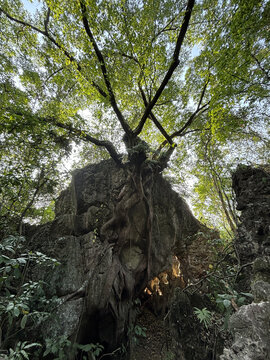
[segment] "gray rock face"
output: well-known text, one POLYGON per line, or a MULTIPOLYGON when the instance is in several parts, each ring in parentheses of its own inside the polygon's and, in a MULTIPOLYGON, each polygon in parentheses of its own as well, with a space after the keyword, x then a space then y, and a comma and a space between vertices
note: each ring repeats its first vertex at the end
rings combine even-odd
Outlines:
POLYGON ((234 334, 234 341, 232 347, 224 350, 224 354, 221 356, 221 360, 265 360, 270 359, 270 344, 269 339, 270 331, 270 302, 262 302, 258 303, 254 303, 241 307, 238 312, 233 315, 230 320, 230 328, 234 334))
POLYGON ((108 349, 112 349, 122 341, 132 320, 132 302, 146 285, 148 280, 160 273, 170 264, 173 254, 178 256, 184 263, 191 237, 202 227, 191 213, 186 203, 171 188, 161 175, 152 171, 151 167, 146 164, 138 171, 130 167, 118 168, 113 161, 109 160, 74 172, 72 181, 68 189, 62 192, 56 204, 56 217, 53 222, 39 227, 29 241, 30 246, 58 259, 61 263, 57 271, 50 273, 40 272, 33 275, 50 283, 50 292, 59 296, 62 302, 55 315, 55 319, 44 326, 42 331, 49 333, 53 328, 53 336, 64 334, 80 343, 103 343, 108 349))
POLYGON ((246 263, 255 259, 259 256, 263 255, 270 256, 270 230, 269 226, 270 200, 270 174, 262 168, 253 168, 249 166, 240 166, 233 176, 233 188, 235 192, 237 201, 237 209, 241 211, 241 223, 238 229, 237 246, 242 262, 246 263))
POLYGON ((225 349, 221 359, 224 360, 265 360, 270 359, 270 255, 270 176, 269 172, 262 168, 253 169, 255 168, 241 166, 237 170, 233 178, 233 185, 237 197, 238 209, 242 210, 241 221, 236 242, 242 266, 251 262, 253 271, 250 271, 251 267, 247 267, 248 271, 244 275, 246 284, 250 284, 252 293, 254 296, 254 303, 242 307, 230 318, 230 327, 234 335, 234 341, 231 349, 225 349))

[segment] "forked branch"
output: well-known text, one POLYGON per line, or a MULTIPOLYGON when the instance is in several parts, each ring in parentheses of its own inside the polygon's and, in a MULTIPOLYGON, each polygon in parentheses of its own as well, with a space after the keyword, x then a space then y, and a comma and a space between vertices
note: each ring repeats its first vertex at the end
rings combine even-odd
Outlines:
POLYGON ((202 101, 204 97, 209 80, 210 79, 208 79, 205 84, 202 91, 199 102, 195 111, 181 129, 172 134, 172 137, 175 137, 180 135, 190 126, 197 115, 197 114, 202 112, 203 110, 206 111, 206 107, 210 104, 209 103, 208 101, 205 105, 201 106, 202 101))
POLYGON ((60 44, 48 33, 48 26, 50 11, 48 10, 46 18, 44 22, 45 30, 42 30, 31 24, 13 17, 11 15, 1 8, 0 9, 0 13, 2 13, 6 15, 9 19, 17 23, 27 27, 41 34, 49 39, 57 48, 61 50, 70 61, 76 64, 78 71, 81 71, 81 67, 73 55, 72 55, 60 44))
POLYGON ((151 100, 146 108, 144 113, 138 125, 134 131, 134 133, 136 136, 140 134, 149 115, 162 93, 172 76, 175 70, 178 66, 180 62, 179 60, 179 56, 182 45, 187 31, 191 15, 195 0, 189 0, 186 9, 184 17, 180 31, 177 40, 173 56, 172 62, 160 86, 156 92, 152 100, 151 100))
MULTIPOLYGON (((206 104, 205 104, 201 106, 203 99, 205 95, 206 89, 209 82, 209 78, 208 78, 203 88, 198 104, 196 109, 191 115, 184 125, 178 130, 176 131, 171 135, 170 134, 171 139, 172 139, 179 136, 183 136, 189 133, 184 131, 189 127, 190 127, 194 120, 198 115, 200 115, 208 110, 208 106, 210 102, 209 100, 206 104)), ((167 141, 164 141, 160 146, 158 150, 159 152, 167 143, 167 141)))
MULTIPOLYGON (((157 128, 158 128, 161 133, 165 138, 170 145, 174 144, 173 143, 172 139, 163 127, 155 116, 151 110, 149 117, 153 122, 157 128)), ((146 108, 148 104, 148 102, 146 96, 141 86, 139 84, 139 88, 144 104, 146 108)))

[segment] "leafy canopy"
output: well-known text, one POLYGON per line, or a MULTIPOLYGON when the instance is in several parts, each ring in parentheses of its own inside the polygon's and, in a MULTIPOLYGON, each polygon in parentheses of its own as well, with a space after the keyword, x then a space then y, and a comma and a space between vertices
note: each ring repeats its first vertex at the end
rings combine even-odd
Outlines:
MULTIPOLYGON (((269 20, 270 4, 265 0, 105 0, 79 0, 69 1, 49 0, 36 2, 36 11, 26 11, 26 0, 1 0, 0 7, 1 35, 0 89, 1 95, 1 140, 3 160, 16 158, 16 152, 21 151, 22 143, 27 149, 26 154, 33 167, 49 173, 53 163, 69 152, 71 141, 88 143, 106 150, 117 163, 122 164, 122 137, 128 150, 137 146, 142 138, 150 146, 144 148, 145 158, 150 157, 158 161, 161 169, 166 167, 169 158, 176 159, 191 148, 193 155, 208 163, 201 154, 205 143, 211 144, 207 148, 226 147, 228 142, 249 137, 249 141, 269 138, 269 115, 268 111, 269 91, 269 20), (7 145, 11 143, 10 150, 6 152, 7 145)), ((30 176, 37 183, 38 173, 33 170, 30 176)), ((27 160, 23 158, 21 163, 27 175, 27 160)), ((4 171, 10 173, 16 162, 4 171)))

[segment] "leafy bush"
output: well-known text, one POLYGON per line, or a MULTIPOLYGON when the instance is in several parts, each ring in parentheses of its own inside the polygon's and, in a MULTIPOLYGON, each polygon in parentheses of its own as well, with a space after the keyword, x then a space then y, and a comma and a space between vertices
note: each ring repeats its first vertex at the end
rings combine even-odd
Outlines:
POLYGON ((19 342, 21 341, 19 341, 16 345, 15 349, 9 349, 8 360, 23 360, 27 359, 27 360, 31 359, 29 357, 28 350, 34 347, 39 347, 42 345, 38 343, 19 342))
POLYGON ((67 337, 63 335, 64 336, 61 336, 56 339, 50 339, 50 338, 45 340, 46 344, 46 349, 44 353, 43 352, 43 357, 45 357, 49 354, 50 354, 54 355, 54 359, 57 360, 62 360, 66 359, 66 352, 68 349, 69 353, 74 353, 75 355, 75 350, 76 349, 72 348, 72 344, 71 341, 67 339, 67 337))
POLYGON ((139 325, 131 325, 128 330, 128 332, 129 342, 132 343, 136 344, 139 343, 139 339, 143 337, 144 339, 146 336, 146 328, 139 325))
POLYGON ((23 245, 25 241, 24 237, 18 236, 9 236, 0 242, 0 315, 2 339, 1 340, 1 351, 8 350, 9 359, 28 359, 29 351, 31 352, 35 347, 40 347, 41 345, 37 343, 29 343, 25 341, 18 341, 24 334, 26 328, 30 328, 47 317, 52 306, 58 300, 55 298, 48 299, 45 294, 44 289, 45 282, 41 281, 32 281, 28 279, 28 272, 31 266, 41 265, 51 267, 59 265, 58 261, 39 252, 22 251, 23 245))
POLYGON ((50 339, 46 339, 46 349, 43 354, 43 358, 50 354, 54 355, 54 360, 65 360, 68 354, 75 357, 79 350, 83 353, 82 358, 84 360, 94 360, 101 354, 104 349, 104 347, 98 343, 96 344, 91 343, 84 345, 73 343, 64 335, 57 338, 50 339))
POLYGON ((229 318, 233 311, 234 310, 236 310, 243 305, 247 304, 253 299, 253 295, 249 293, 241 292, 239 293, 235 290, 230 289, 230 293, 220 294, 217 295, 216 302, 217 303, 220 310, 224 315, 224 328, 226 329, 228 328, 228 324, 229 318))
POLYGON ((87 354, 83 356, 83 360, 94 360, 103 352, 104 348, 101 344, 97 343, 98 344, 89 343, 91 344, 82 345, 78 344, 77 343, 76 348, 83 351, 83 352, 87 354))

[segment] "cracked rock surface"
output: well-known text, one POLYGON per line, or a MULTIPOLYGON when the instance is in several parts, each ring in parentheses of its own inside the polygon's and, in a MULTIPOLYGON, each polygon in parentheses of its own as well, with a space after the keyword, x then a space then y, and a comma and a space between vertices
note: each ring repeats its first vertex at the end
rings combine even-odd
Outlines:
POLYGON ((238 210, 242 210, 241 221, 236 239, 236 244, 242 265, 251 264, 247 269, 243 277, 245 286, 250 286, 254 299, 254 303, 243 306, 230 318, 230 328, 235 336, 231 349, 224 349, 224 353, 221 357, 222 360, 265 360, 270 359, 270 176, 269 167, 253 168, 249 166, 239 166, 233 177, 233 186, 236 194, 236 198, 238 205, 238 210))

